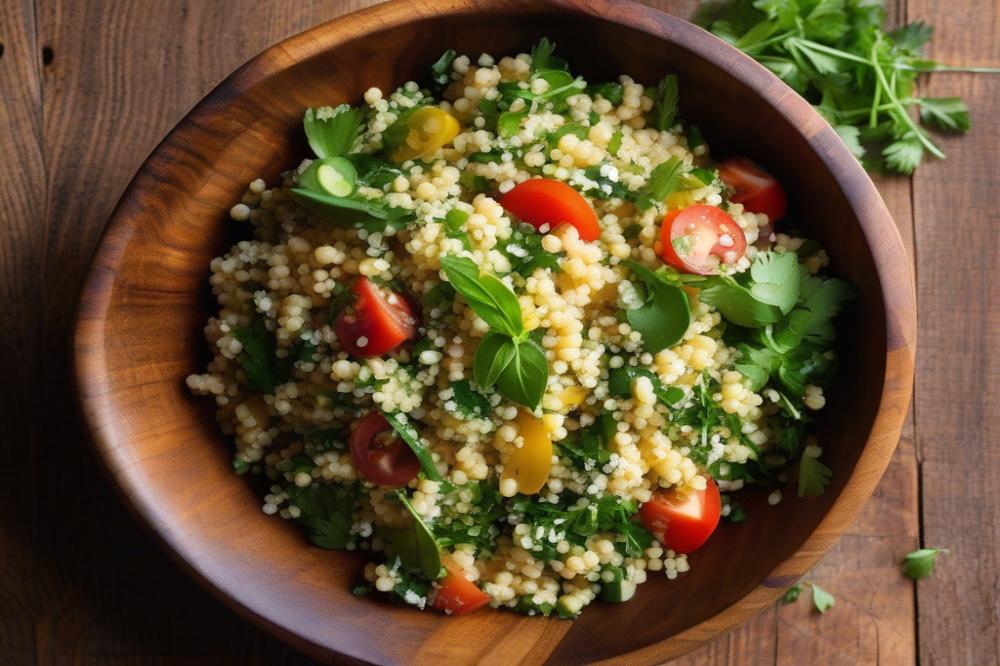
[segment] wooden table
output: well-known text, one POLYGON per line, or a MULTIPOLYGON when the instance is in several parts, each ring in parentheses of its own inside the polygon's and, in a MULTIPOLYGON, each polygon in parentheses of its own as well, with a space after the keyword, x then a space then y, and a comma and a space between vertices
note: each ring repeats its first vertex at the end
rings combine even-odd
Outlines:
MULTIPOLYGON (((231 1, 191 0, 0 0, 0 352, 1 465, 0 470, 0 664, 303 663, 305 659, 232 614, 186 577, 125 512, 90 456, 73 409, 67 360, 68 336, 81 277, 109 213, 132 174, 160 138, 217 82, 258 50, 314 24, 371 3, 367 0, 231 1)), ((685 664, 912 664, 996 664, 1000 647, 1000 492, 1000 411, 989 399, 1000 384, 1000 293, 996 228, 1000 223, 997 154, 1000 125, 1000 77, 951 74, 930 76, 924 90, 932 96, 961 95, 971 106, 974 128, 967 139, 941 138, 949 159, 925 164, 913 178, 884 178, 877 181, 915 261, 921 323, 914 408, 889 471, 852 529, 808 576, 837 597, 837 607, 820 617, 806 600, 769 609, 733 633, 681 660, 685 664), (901 576, 897 561, 920 544, 951 548, 933 577, 916 585, 901 576)), ((924 19, 938 29, 930 53, 945 63, 1000 65, 1000 5, 972 0, 888 0, 893 21, 924 19)), ((691 0, 648 2, 687 17, 695 5, 691 0)))

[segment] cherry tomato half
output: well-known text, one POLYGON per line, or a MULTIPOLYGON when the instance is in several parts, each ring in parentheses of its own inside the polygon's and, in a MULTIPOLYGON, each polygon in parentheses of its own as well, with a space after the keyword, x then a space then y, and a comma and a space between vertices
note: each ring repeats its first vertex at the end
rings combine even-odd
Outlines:
POLYGON ((417 476, 420 469, 420 463, 413 451, 395 434, 387 420, 379 412, 372 412, 357 422, 349 438, 349 444, 353 463, 360 473, 368 480, 380 485, 389 486, 402 486, 417 476))
POLYGON ((405 298, 394 292, 377 286, 364 277, 359 277, 352 287, 356 299, 352 307, 347 308, 335 319, 334 329, 343 348, 351 355, 365 357, 379 356, 393 349, 416 335, 416 318, 410 305, 405 298))
POLYGON ((449 614, 463 614, 473 612, 489 602, 490 597, 471 581, 466 578, 463 571, 448 556, 441 561, 449 573, 439 581, 439 586, 430 605, 449 614))
POLYGON ((780 183, 770 174, 747 157, 735 157, 723 161, 718 169, 720 177, 730 189, 735 191, 730 201, 743 204, 744 208, 750 212, 766 214, 772 224, 784 216, 787 208, 787 200, 785 192, 780 183))
POLYGON ((675 491, 668 491, 655 494, 652 499, 641 506, 639 513, 646 528, 667 548, 683 554, 690 553, 702 546, 717 527, 721 513, 721 500, 718 488, 713 479, 708 478, 706 489, 682 495, 675 491))
POLYGON ((524 181, 515 186, 500 199, 501 206, 508 212, 539 230, 548 225, 546 232, 564 223, 569 224, 576 228, 581 239, 585 241, 596 241, 601 234, 596 214, 581 194, 563 181, 541 178, 524 181))
POLYGON ((735 221, 718 207, 704 204, 699 204, 668 213, 663 220, 661 232, 661 257, 666 263, 683 272, 704 275, 717 274, 720 264, 734 264, 745 254, 747 242, 743 232, 735 221))

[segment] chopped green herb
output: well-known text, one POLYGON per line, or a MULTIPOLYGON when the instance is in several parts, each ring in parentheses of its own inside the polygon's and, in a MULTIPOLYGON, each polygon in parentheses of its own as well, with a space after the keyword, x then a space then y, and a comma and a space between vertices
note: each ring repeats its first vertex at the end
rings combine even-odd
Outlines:
POLYGON ((360 134, 362 119, 362 112, 360 108, 353 108, 347 104, 342 104, 334 108, 330 107, 310 108, 306 110, 303 123, 309 145, 318 158, 325 158, 341 156, 353 151, 360 134))
POLYGON ((814 583, 810 583, 812 590, 812 599, 814 606, 819 613, 824 613, 835 605, 835 600, 833 596, 814 583))
POLYGON ((803 455, 799 462, 798 497, 815 497, 824 494, 832 476, 832 471, 820 462, 817 456, 803 455))
POLYGON ((919 580, 925 578, 933 572, 938 555, 943 553, 947 554, 949 551, 943 548, 922 548, 907 554, 903 561, 903 571, 906 576, 914 580, 919 580))
POLYGON ((672 127, 677 116, 679 94, 678 93, 678 82, 677 75, 665 75, 658 84, 652 112, 653 124, 659 131, 667 131, 672 127))
POLYGON ((670 194, 675 190, 682 165, 682 161, 676 157, 672 157, 654 168, 645 186, 640 192, 636 202, 637 207, 641 210, 649 209, 658 202, 662 202, 670 194))
POLYGON ((457 54, 454 49, 448 48, 431 67, 431 78, 439 90, 447 86, 451 79, 451 73, 453 64, 457 54))
POLYGON ((484 417, 490 412, 490 401, 479 392, 474 390, 468 380, 462 380, 451 383, 455 408, 454 412, 461 418, 465 420, 484 417))
POLYGON ((797 583, 788 589, 782 597, 782 603, 788 604, 793 603, 799 598, 802 590, 802 585, 797 583))

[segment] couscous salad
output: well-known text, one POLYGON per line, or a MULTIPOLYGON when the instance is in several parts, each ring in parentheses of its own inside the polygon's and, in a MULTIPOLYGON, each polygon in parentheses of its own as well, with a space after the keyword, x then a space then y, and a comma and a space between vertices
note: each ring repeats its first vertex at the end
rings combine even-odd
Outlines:
POLYGON ((312 154, 274 186, 256 179, 229 214, 254 234, 211 263, 211 285, 220 308, 204 329, 214 357, 205 373, 187 377, 191 391, 215 398, 222 429, 235 440, 234 470, 267 477, 263 511, 301 523, 316 547, 370 552, 356 594, 378 591, 419 607, 464 614, 485 606, 571 618, 596 599, 623 603, 651 576, 677 577, 689 569, 687 555, 707 542, 722 517, 738 523, 745 513, 733 494, 747 483, 772 487, 772 505, 790 487, 800 496, 821 495, 830 479, 819 443, 806 432, 811 413, 824 407, 824 388, 835 368, 833 317, 853 292, 845 282, 821 275, 829 257, 815 242, 785 234, 786 194, 776 179, 747 158, 713 161, 696 125, 680 122, 676 76, 647 87, 624 75, 612 82, 585 82, 542 40, 530 53, 497 59, 445 53, 433 66, 426 88, 412 81, 392 92, 370 87, 362 105, 307 109, 303 124, 312 154))

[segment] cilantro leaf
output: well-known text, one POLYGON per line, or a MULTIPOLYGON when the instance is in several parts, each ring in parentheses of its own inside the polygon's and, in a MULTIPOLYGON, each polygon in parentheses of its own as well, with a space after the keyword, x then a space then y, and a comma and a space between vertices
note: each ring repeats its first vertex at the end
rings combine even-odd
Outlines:
POLYGON ((645 285, 647 295, 645 303, 639 307, 626 311, 626 318, 630 326, 642 336, 643 349, 652 354, 677 344, 683 337, 691 322, 691 311, 686 293, 678 286, 665 281, 651 271, 631 260, 623 262, 645 285))
POLYGON ((756 300, 778 307, 784 314, 788 313, 796 303, 799 291, 799 274, 797 255, 793 252, 761 252, 754 260, 750 269, 750 274, 753 281, 749 291, 756 300))
POLYGON ((683 162, 677 157, 672 157, 653 169, 646 184, 640 192, 635 205, 641 210, 646 210, 650 208, 657 202, 661 202, 676 189, 676 186, 683 162))
POLYGON ((920 55, 923 47, 931 38, 933 34, 933 27, 922 21, 916 21, 905 25, 889 33, 889 37, 892 41, 897 49, 909 52, 915 55, 920 55))
POLYGON ((832 471, 827 467, 819 462, 818 456, 809 455, 807 450, 799 462, 798 491, 798 497, 815 497, 824 494, 832 476, 832 471))
POLYGON ((824 613, 835 605, 835 600, 833 596, 814 583, 810 583, 812 590, 812 599, 814 606, 819 613, 824 613))
POLYGON ((855 126, 847 124, 836 124, 832 127, 844 142, 852 154, 856 157, 861 158, 865 153, 865 149, 861 143, 860 138, 860 129, 855 126))
POLYGON ((856 297, 856 292, 847 282, 834 278, 823 279, 805 274, 801 279, 799 305, 808 312, 808 318, 801 322, 802 336, 804 340, 820 345, 829 344, 834 338, 835 333, 831 321, 840 311, 846 301, 856 297))
POLYGON ((912 173, 923 157, 924 147, 915 133, 909 132, 901 138, 896 140, 889 144, 883 149, 882 154, 887 165, 891 168, 901 173, 908 174, 912 173))
POLYGON ((781 311, 778 307, 759 300, 745 287, 728 276, 721 275, 711 277, 698 285, 705 285, 700 288, 699 296, 702 301, 717 308, 725 319, 737 325, 752 328, 780 321, 781 311))
POLYGON ((310 540, 319 547, 329 549, 344 549, 353 540, 350 531, 353 521, 353 509, 356 497, 353 489, 342 485, 327 485, 316 482, 302 489, 293 484, 289 486, 290 504, 299 510, 298 521, 308 527, 310 540))
POLYGON ((971 127, 971 123, 966 105, 958 97, 947 97, 945 98, 923 98, 919 99, 921 118, 924 123, 935 125, 941 129, 959 132, 967 132, 971 127))
POLYGON ((361 130, 362 112, 360 108, 353 108, 347 104, 342 104, 334 108, 324 107, 307 109, 304 116, 303 124, 309 145, 319 159, 344 155, 353 151, 361 130))
POLYGON ((623 102, 624 91, 623 84, 616 82, 609 82, 605 83, 588 85, 586 91, 593 97, 601 96, 616 107, 623 102))
POLYGON ((948 554, 949 550, 942 548, 921 548, 906 555, 903 561, 903 571, 906 576, 914 580, 919 580, 925 578, 933 572, 938 555, 942 553, 948 554))

